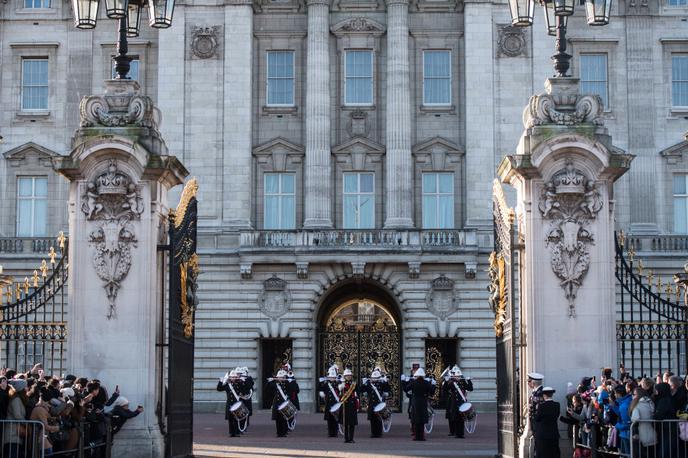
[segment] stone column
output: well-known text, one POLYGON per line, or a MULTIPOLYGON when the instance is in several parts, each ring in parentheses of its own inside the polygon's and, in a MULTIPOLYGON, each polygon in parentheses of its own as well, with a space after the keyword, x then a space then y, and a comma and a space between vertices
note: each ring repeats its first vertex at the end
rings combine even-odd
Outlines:
POLYGON ((70 155, 60 159, 55 168, 70 180, 69 215, 69 273, 68 288, 70 308, 67 361, 70 373, 101 380, 111 392, 117 384, 132 406, 143 405, 144 413, 127 422, 115 441, 113 456, 159 457, 164 455, 164 444, 155 410, 162 393, 160 376, 163 366, 156 344, 163 341, 159 324, 162 300, 160 273, 164 267, 158 263, 157 245, 166 242, 167 193, 170 188, 182 183, 188 173, 175 157, 167 155, 167 148, 158 131, 159 112, 150 98, 138 95, 138 82, 130 80, 108 80, 104 97, 86 96, 80 103, 81 127, 74 136, 70 155))
POLYGON ((522 285, 520 301, 526 346, 521 364, 521 386, 525 386, 525 374, 534 370, 545 375, 544 384, 557 389, 556 399, 565 402, 567 382, 576 383, 582 375, 598 375, 601 367, 614 367, 616 363, 614 248, 614 182, 628 170, 633 157, 612 146, 611 139, 603 125, 601 100, 596 96, 580 96, 577 78, 553 78, 546 82, 547 93, 533 97, 523 116, 526 130, 521 139, 516 154, 505 158, 498 170, 501 179, 517 189, 516 212, 519 230, 525 241, 525 255, 520 257, 522 285))
POLYGON ((411 119, 408 43, 408 0, 387 0, 388 27, 387 32, 387 69, 386 132, 386 213, 385 228, 413 228, 413 165, 411 147, 411 119))
POLYGON ((329 0, 308 0, 307 76, 306 81, 306 111, 305 192, 304 198, 305 206, 305 215, 304 228, 332 228, 331 206, 332 191, 331 186, 332 177, 331 166, 330 133, 330 73, 329 50, 329 0))
POLYGON ((255 75, 253 71, 253 13, 251 0, 230 0, 225 3, 224 34, 224 80, 223 181, 223 223, 234 229, 250 229, 252 225, 251 216, 253 188, 252 179, 252 134, 253 106, 252 85, 255 75))

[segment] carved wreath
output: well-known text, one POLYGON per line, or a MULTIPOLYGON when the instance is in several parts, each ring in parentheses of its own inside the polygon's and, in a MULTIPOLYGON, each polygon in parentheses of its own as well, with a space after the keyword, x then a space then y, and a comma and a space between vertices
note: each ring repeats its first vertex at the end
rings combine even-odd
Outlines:
POLYGON ((507 295, 505 261, 503 256, 493 251, 489 258, 489 263, 488 274, 490 281, 488 288, 490 295, 488 300, 495 316, 494 325, 495 333, 496 337, 502 337, 503 333, 504 324, 506 320, 506 311, 508 299, 507 295))
POLYGON ((192 31, 191 51, 196 56, 202 59, 206 59, 214 57, 218 48, 218 33, 221 27, 217 26, 211 27, 194 27, 192 31))
POLYGON ((565 167, 554 175, 542 188, 538 207, 544 220, 550 221, 546 242, 551 251, 551 266, 554 274, 558 277, 568 303, 570 317, 575 317, 575 304, 577 293, 589 269, 590 263, 589 247, 594 243, 594 238, 589 226, 603 206, 603 202, 595 183, 582 172, 574 167, 573 161, 569 158, 566 162, 565 167))

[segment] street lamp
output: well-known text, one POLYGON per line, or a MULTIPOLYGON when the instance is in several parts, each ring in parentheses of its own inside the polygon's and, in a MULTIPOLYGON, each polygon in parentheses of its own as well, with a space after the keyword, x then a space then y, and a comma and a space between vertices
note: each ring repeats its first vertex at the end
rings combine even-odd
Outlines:
MULTIPOLYGON (((137 37, 139 33, 142 10, 146 3, 149 8, 149 25, 154 28, 167 28, 171 26, 175 0, 105 0, 106 14, 107 18, 119 19, 117 50, 118 55, 114 58, 115 62, 116 79, 128 79, 128 74, 130 67, 131 58, 127 55, 128 47, 127 37, 137 37)), ((93 29, 96 25, 100 0, 72 0, 76 28, 85 29, 93 29)))
MULTIPOLYGON (((556 37, 555 46, 556 51, 552 58, 557 77, 566 77, 570 66, 569 62, 572 56, 566 52, 566 40, 567 18, 574 13, 574 5, 577 0, 538 0, 544 10, 548 34, 556 37)), ((532 26, 533 21, 535 0, 509 0, 509 4, 512 18, 512 25, 522 27, 532 26)), ((612 0, 586 0, 585 4, 586 8, 587 23, 594 26, 607 25, 609 21, 612 0)))

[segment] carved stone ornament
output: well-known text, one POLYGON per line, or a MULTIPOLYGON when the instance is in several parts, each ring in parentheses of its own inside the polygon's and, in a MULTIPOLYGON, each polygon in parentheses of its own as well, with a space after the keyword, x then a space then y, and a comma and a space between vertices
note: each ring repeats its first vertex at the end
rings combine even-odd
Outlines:
POLYGON ((506 272, 505 268, 506 264, 503 256, 493 251, 489 258, 489 263, 488 274, 490 282, 487 288, 489 293, 489 303, 495 316, 494 325, 495 333, 496 337, 502 337, 504 324, 506 320, 506 312, 508 297, 506 281, 506 272))
POLYGON ((458 309, 457 298, 454 289, 454 281, 442 275, 436 278, 431 282, 431 286, 426 296, 426 305, 429 311, 442 320, 446 319, 450 315, 458 309))
POLYGON ((355 32, 375 31, 379 29, 370 21, 363 17, 356 17, 351 19, 347 23, 343 24, 340 30, 344 31, 355 32))
POLYGON ((309 263, 307 262, 296 262, 296 268, 297 278, 302 279, 307 279, 308 277, 308 271, 309 263))
POLYGON ((252 277, 252 263, 241 263, 240 266, 240 275, 242 279, 251 279, 252 277))
POLYGON ((523 27, 516 27, 509 25, 501 26, 498 30, 499 35, 497 44, 498 46, 498 55, 502 55, 508 57, 515 57, 526 54, 527 44, 525 31, 523 27))
POLYGON ((156 130, 159 123, 160 116, 150 97, 139 95, 125 83, 117 85, 108 85, 106 96, 88 96, 81 99, 80 106, 80 127, 86 127, 102 126, 107 127, 144 127, 156 130))
POLYGON ((218 33, 221 27, 217 26, 210 27, 192 27, 192 38, 190 46, 193 55, 201 59, 208 59, 214 57, 218 48, 218 33))
POLYGON ((184 334, 186 338, 191 338, 193 334, 194 322, 194 314, 199 302, 197 295, 198 282, 197 280, 200 272, 198 255, 195 252, 188 261, 179 265, 180 271, 181 302, 180 306, 182 323, 184 328, 184 334))
POLYGON ((286 281, 275 276, 264 281, 263 286, 263 292, 260 297, 259 302, 260 309, 265 315, 274 319, 278 318, 287 313, 291 305, 291 295, 288 289, 286 281))
POLYGON ((559 280, 568 302, 570 318, 575 316, 575 302, 577 293, 589 269, 590 263, 589 247, 595 242, 589 226, 603 206, 602 198, 594 182, 581 171, 575 168, 572 160, 568 158, 563 169, 554 174, 551 180, 543 185, 538 206, 544 220, 549 221, 546 242, 551 251, 551 268, 559 280))
POLYGON ((98 227, 89 233, 89 241, 95 248, 93 264, 98 277, 104 282, 104 286, 109 302, 108 319, 116 317, 116 298, 122 282, 126 277, 131 267, 131 249, 138 243, 130 220, 138 220, 143 211, 143 201, 140 188, 124 173, 118 169, 116 159, 109 162, 107 171, 88 183, 82 196, 81 210, 86 216, 87 220, 97 222, 98 227))
POLYGON ((587 123, 597 126, 604 126, 603 113, 603 104, 601 98, 597 95, 580 95, 578 88, 578 80, 573 78, 552 78, 547 81, 547 93, 538 95, 532 96, 523 114, 523 123, 526 129, 543 125, 552 125, 571 126, 583 123, 587 123))
POLYGON ((419 278, 420 274, 421 266, 421 262, 419 261, 409 261, 408 264, 408 275, 410 279, 415 279, 419 278))

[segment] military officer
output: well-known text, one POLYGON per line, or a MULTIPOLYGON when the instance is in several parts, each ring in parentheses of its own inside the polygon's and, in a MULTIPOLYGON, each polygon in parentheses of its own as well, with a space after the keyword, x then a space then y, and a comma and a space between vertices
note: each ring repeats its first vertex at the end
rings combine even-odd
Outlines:
POLYGON ((319 394, 325 405, 324 412, 324 418, 327 422, 328 428, 328 437, 337 437, 338 433, 338 429, 339 409, 341 409, 341 405, 340 401, 341 397, 337 383, 338 373, 337 366, 333 365, 328 369, 328 373, 326 377, 320 377, 319 394), (339 408, 332 409, 338 404, 339 408))
POLYGON ((355 443, 354 438, 355 427, 357 424, 357 413, 360 406, 360 402, 357 391, 356 384, 353 380, 353 374, 351 370, 347 368, 343 373, 344 379, 338 386, 341 397, 342 406, 340 410, 340 422, 344 426, 345 443, 355 443))

